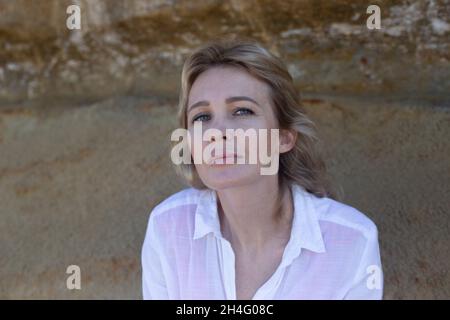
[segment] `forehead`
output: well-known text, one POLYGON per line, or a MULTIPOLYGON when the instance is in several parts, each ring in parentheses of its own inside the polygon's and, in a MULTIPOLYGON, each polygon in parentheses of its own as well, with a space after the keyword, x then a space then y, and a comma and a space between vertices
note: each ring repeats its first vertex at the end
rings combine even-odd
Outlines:
POLYGON ((264 82, 254 77, 244 70, 236 67, 228 66, 217 66, 209 69, 200 74, 194 82, 189 94, 189 104, 202 100, 212 101, 214 100, 219 101, 231 96, 248 96, 254 99, 261 104, 265 104, 269 98, 269 86, 264 82))

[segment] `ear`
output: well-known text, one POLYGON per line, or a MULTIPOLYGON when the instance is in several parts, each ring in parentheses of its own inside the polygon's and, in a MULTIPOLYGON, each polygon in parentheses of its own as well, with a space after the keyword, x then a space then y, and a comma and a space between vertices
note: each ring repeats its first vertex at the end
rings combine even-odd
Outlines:
POLYGON ((296 141, 298 137, 298 132, 292 129, 280 129, 280 135, 279 139, 280 139, 279 151, 280 153, 284 153, 290 151, 295 145, 296 141))

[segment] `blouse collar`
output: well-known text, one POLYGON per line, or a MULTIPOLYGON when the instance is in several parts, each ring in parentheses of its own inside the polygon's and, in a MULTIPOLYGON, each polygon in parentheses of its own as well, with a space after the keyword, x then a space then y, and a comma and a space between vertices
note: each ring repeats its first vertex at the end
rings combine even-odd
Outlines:
MULTIPOLYGON (((319 253, 325 252, 325 247, 318 219, 319 215, 313 202, 315 195, 308 192, 301 186, 297 184, 292 184, 290 188, 292 192, 294 205, 294 215, 290 238, 283 256, 282 263, 288 264, 300 254, 302 248, 319 253)), ((220 228, 220 223, 217 206, 217 195, 215 191, 210 189, 201 190, 195 214, 195 222, 194 239, 200 238, 209 233, 213 233, 218 238, 225 240, 222 236, 220 228)))

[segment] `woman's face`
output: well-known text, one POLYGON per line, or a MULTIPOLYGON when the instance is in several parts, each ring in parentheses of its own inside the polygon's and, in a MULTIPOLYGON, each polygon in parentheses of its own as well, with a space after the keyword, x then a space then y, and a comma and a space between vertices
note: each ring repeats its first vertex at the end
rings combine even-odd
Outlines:
MULTIPOLYGON (((194 124, 201 121, 202 137, 204 132, 209 129, 219 129, 223 137, 221 142, 229 142, 234 138, 234 149, 231 151, 239 157, 245 157, 246 164, 238 164, 236 159, 224 159, 222 164, 215 162, 207 163, 210 158, 203 159, 202 164, 195 164, 199 177, 206 186, 214 190, 218 190, 240 185, 249 184, 262 177, 260 169, 261 165, 259 155, 255 164, 249 164, 249 155, 251 151, 259 154, 258 150, 254 150, 255 146, 250 150, 251 145, 245 142, 245 154, 238 154, 237 143, 237 136, 226 136, 226 129, 254 129, 258 133, 260 129, 267 129, 267 149, 270 156, 270 129, 277 129, 278 125, 269 96, 269 85, 255 78, 245 71, 235 67, 225 66, 220 66, 211 68, 200 74, 194 83, 189 94, 187 112, 187 128, 192 138, 191 143, 191 151, 193 158, 200 152, 201 158, 206 147, 217 139, 211 138, 206 141, 202 138, 202 151, 194 143, 194 124), (233 161, 233 164, 226 164, 227 161, 233 161)), ((213 156, 220 156, 229 152, 225 150, 216 154, 212 152, 213 156)), ((258 135, 256 147, 258 147, 260 139, 258 135)), ((283 152, 281 146, 279 152, 283 152)))

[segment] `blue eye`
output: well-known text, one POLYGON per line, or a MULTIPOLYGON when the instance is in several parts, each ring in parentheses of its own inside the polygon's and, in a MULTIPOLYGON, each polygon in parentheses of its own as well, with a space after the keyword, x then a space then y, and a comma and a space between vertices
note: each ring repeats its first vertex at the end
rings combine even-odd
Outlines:
POLYGON ((247 108, 238 108, 235 112, 235 114, 242 115, 250 115, 255 113, 251 110, 247 108))
POLYGON ((209 119, 209 115, 203 114, 201 114, 196 116, 192 119, 192 123, 196 121, 204 121, 209 119))

